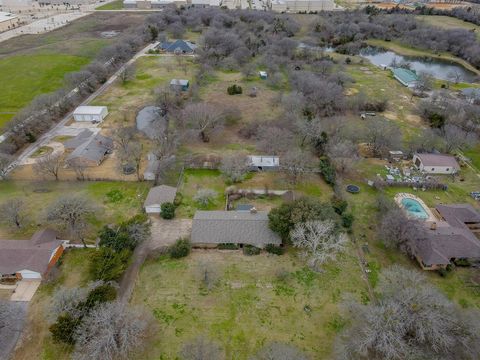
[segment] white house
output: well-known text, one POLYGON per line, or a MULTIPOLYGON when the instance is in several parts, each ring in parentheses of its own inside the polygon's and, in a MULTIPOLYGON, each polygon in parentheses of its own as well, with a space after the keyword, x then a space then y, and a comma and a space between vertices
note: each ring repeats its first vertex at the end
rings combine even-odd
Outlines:
POLYGON ((84 122, 91 122, 95 121, 99 122, 103 121, 108 114, 108 108, 105 106, 79 106, 74 110, 73 115, 75 121, 84 122))
POLYGON ((449 155, 441 154, 415 154, 413 157, 413 162, 416 168, 419 170, 429 174, 455 174, 460 170, 460 166, 454 157, 449 155))
POLYGON ((173 203, 175 198, 177 189, 173 187, 165 185, 159 185, 161 186, 152 187, 150 190, 144 203, 144 207, 147 214, 161 214, 161 205, 164 203, 173 203))
POLYGON ((278 168, 280 166, 279 161, 279 157, 273 156, 265 156, 251 155, 253 156, 248 156, 248 164, 251 171, 273 170, 278 168))

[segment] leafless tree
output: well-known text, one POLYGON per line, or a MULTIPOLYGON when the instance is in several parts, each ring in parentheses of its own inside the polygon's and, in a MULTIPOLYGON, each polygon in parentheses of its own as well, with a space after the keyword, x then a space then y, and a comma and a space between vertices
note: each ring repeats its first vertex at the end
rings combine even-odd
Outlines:
POLYGON ((474 133, 466 131, 456 125, 450 124, 446 124, 439 132, 444 139, 447 152, 450 152, 457 149, 463 149, 470 146, 474 145, 478 140, 477 136, 474 133))
POLYGON ((342 174, 347 173, 354 165, 358 158, 357 146, 349 140, 340 140, 336 141, 331 141, 327 147, 327 154, 330 160, 333 164, 338 172, 342 174))
POLYGON ((167 116, 171 113, 180 108, 183 101, 180 95, 166 87, 160 87, 155 89, 156 101, 155 99, 156 106, 160 107, 160 114, 167 116))
POLYGON ((13 225, 18 228, 20 228, 25 218, 25 205, 22 199, 18 198, 13 198, 8 200, 0 205, 0 221, 6 224, 13 225))
POLYGON ((212 203, 218 195, 219 194, 215 191, 211 189, 199 189, 193 198, 193 200, 202 206, 205 207, 212 203))
POLYGON ((53 295, 49 305, 48 312, 49 318, 54 322, 60 314, 66 314, 70 315, 75 318, 79 318, 80 316, 84 315, 84 311, 80 305, 86 300, 88 293, 87 288, 81 288, 73 287, 75 288, 60 287, 53 295))
POLYGON ((74 239, 78 239, 84 242, 84 236, 87 226, 87 217, 95 212, 94 208, 89 204, 88 199, 78 196, 62 196, 50 205, 47 210, 47 221, 54 223, 63 228, 65 228, 74 239))
POLYGON ((401 145, 402 133, 400 128, 395 124, 385 119, 368 119, 366 122, 366 141, 370 146, 375 157, 376 156, 381 156, 382 153, 392 149, 398 149, 401 145))
POLYGON ((377 290, 381 296, 378 302, 365 305, 352 301, 347 302, 344 306, 352 326, 345 331, 337 342, 337 357, 341 359, 385 359, 389 360, 434 358, 439 359, 476 359, 480 350, 479 332, 480 319, 478 310, 470 311, 461 310, 434 287, 430 283, 423 274, 396 265, 382 272, 377 290))
POLYGON ((287 129, 274 126, 261 126, 258 132, 258 142, 257 146, 259 150, 263 151, 271 155, 279 155, 285 152, 289 149, 294 145, 294 135, 291 131, 287 129))
POLYGON ((120 149, 119 154, 119 158, 122 164, 122 168, 125 164, 132 165, 135 169, 138 181, 141 181, 142 179, 140 171, 141 164, 143 157, 143 144, 139 142, 129 142, 127 147, 124 149, 120 149))
POLYGON ((295 184, 297 183, 301 175, 311 171, 312 167, 312 158, 310 154, 304 151, 298 149, 294 149, 286 153, 280 160, 280 166, 282 170, 286 172, 289 176, 292 183, 295 184))
POLYGON ((3 153, 0 152, 0 179, 4 178, 5 177, 7 173, 7 169, 10 164, 13 161, 13 157, 10 155, 3 153))
POLYGON ((121 126, 114 131, 114 135, 113 137, 114 141, 119 149, 121 149, 121 151, 126 152, 131 141, 134 139, 136 131, 134 127, 128 126, 121 126))
POLYGON ((211 291, 217 284, 220 276, 218 269, 213 263, 206 261, 202 261, 197 264, 198 270, 197 275, 199 283, 201 284, 201 288, 207 291, 211 291))
POLYGON ((120 72, 119 77, 122 82, 122 84, 126 84, 127 82, 132 80, 135 79, 136 72, 136 68, 134 64, 128 66, 122 71, 120 72))
POLYGON ((418 95, 423 97, 426 94, 424 93, 433 89, 433 82, 434 80, 432 76, 426 73, 421 73, 418 78, 417 82, 415 84, 414 89, 415 91, 418 95))
POLYGON ((182 360, 221 360, 225 359, 225 354, 219 345, 215 343, 210 341, 204 337, 201 336, 185 344, 182 348, 180 355, 182 360))
POLYGON ((69 165, 70 168, 75 172, 77 181, 78 180, 81 181, 85 180, 86 172, 88 167, 83 163, 78 161, 74 162, 71 162, 69 165))
POLYGON ((291 345, 277 342, 268 344, 264 347, 254 356, 249 360, 308 360, 307 356, 291 345))
POLYGON ((107 360, 126 359, 131 358, 133 352, 141 346, 147 334, 150 320, 146 314, 139 308, 132 308, 117 301, 103 304, 95 308, 83 319, 82 323, 75 332, 76 344, 73 358, 78 360, 102 359, 107 360))
POLYGON ((451 81, 452 81, 456 84, 457 84, 461 81, 462 77, 462 76, 460 72, 456 70, 452 70, 447 74, 447 78, 451 81))
POLYGON ((208 142, 210 138, 210 134, 215 130, 217 130, 223 125, 224 119, 223 112, 218 106, 203 102, 201 103, 191 103, 187 105, 183 111, 183 117, 186 123, 196 131, 203 142, 208 142))
POLYGON ((56 154, 52 153, 37 159, 37 160, 33 167, 36 172, 49 176, 53 176, 58 182, 59 176, 59 172, 62 162, 62 158, 61 154, 56 154))
POLYGON ((220 167, 220 171, 231 181, 235 183, 242 181, 248 172, 248 166, 247 157, 242 153, 234 153, 236 154, 231 154, 224 157, 222 159, 220 167))
POLYGON ((346 235, 337 231, 335 223, 331 220, 327 220, 325 221, 308 221, 304 223, 297 223, 290 234, 291 239, 294 246, 303 250, 304 251, 303 255, 309 259, 309 264, 312 269, 318 270, 319 266, 320 265, 330 260, 334 260, 337 253, 344 251, 347 241, 346 235))

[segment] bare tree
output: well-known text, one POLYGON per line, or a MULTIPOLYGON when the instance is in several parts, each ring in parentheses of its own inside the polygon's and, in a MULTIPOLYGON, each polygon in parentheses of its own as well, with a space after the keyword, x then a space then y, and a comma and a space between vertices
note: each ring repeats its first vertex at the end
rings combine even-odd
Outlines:
POLYGON ((74 171, 76 175, 76 179, 80 181, 84 181, 85 180, 86 172, 88 167, 83 163, 79 161, 74 161, 69 164, 69 167, 74 171))
POLYGON ((297 149, 287 152, 280 160, 280 166, 289 176, 292 183, 295 184, 297 183, 301 175, 306 173, 312 169, 312 157, 306 152, 297 149))
POLYGON ((463 149, 467 147, 473 146, 478 140, 477 136, 474 133, 466 131, 456 125, 450 124, 448 124, 438 131, 444 139, 447 152, 450 152, 457 149, 463 149))
POLYGON ((368 119, 366 122, 366 141, 370 146, 375 157, 376 156, 381 156, 382 153, 392 149, 398 149, 401 145, 402 133, 400 128, 395 124, 385 119, 368 119))
POLYGON ((10 164, 13 160, 13 157, 10 155, 3 153, 0 152, 0 179, 4 178, 6 175, 8 170, 7 169, 10 164))
POLYGON ((261 126, 258 132, 258 143, 257 145, 258 149, 272 155, 279 155, 285 152, 293 146, 294 146, 294 135, 291 131, 287 129, 274 126, 261 126))
POLYGON ((452 70, 447 74, 447 78, 451 81, 452 81, 456 84, 457 84, 462 80, 462 76, 460 72, 456 70, 452 70))
POLYGON ((119 77, 122 82, 122 84, 126 84, 127 82, 132 80, 135 79, 136 73, 136 68, 134 64, 131 65, 126 67, 125 68, 124 70, 120 72, 119 77))
POLYGON ((18 198, 13 198, 8 200, 0 205, 0 221, 4 223, 16 226, 18 228, 20 228, 22 224, 25 217, 25 205, 22 199, 18 198))
POLYGON ((47 210, 47 221, 54 223, 63 228, 65 228, 74 239, 78 239, 84 242, 84 236, 87 226, 87 220, 88 216, 94 213, 94 208, 89 204, 88 199, 78 196, 62 196, 49 206, 47 210))
POLYGON ((417 94, 422 97, 426 94, 424 93, 433 89, 434 81, 433 77, 430 75, 426 73, 422 73, 418 76, 418 80, 415 84, 414 89, 417 94))
POLYGON ((308 360, 307 356, 293 346, 283 343, 275 342, 267 345, 262 348, 251 360, 308 360))
POLYGON ((224 120, 223 112, 218 107, 218 106, 207 103, 189 103, 183 111, 183 117, 186 123, 198 133, 203 142, 208 142, 211 134, 214 130, 218 130, 223 124, 224 120))
POLYGON ((74 318, 78 318, 84 315, 84 310, 82 306, 80 306, 86 299, 88 295, 88 291, 87 288, 73 288, 61 287, 53 294, 48 310, 48 315, 51 320, 55 321, 60 314, 66 314, 70 315, 74 318))
POLYGON ((225 359, 225 354, 219 345, 201 336, 185 344, 182 348, 180 355, 182 360, 221 360, 225 359))
POLYGON ((103 304, 95 308, 83 319, 82 323, 75 332, 76 344, 73 358, 78 360, 102 359, 107 360, 126 359, 131 358, 133 352, 141 346, 147 334, 150 320, 146 314, 139 308, 132 308, 117 301, 103 304))
POLYGON ((142 179, 140 171, 141 164, 143 157, 143 144, 139 142, 129 142, 128 146, 124 149, 120 149, 119 154, 119 158, 122 164, 122 168, 125 165, 129 165, 134 166, 138 181, 141 181, 142 179))
POLYGON ((223 157, 220 166, 220 171, 231 181, 235 183, 243 180, 248 172, 249 168, 248 165, 247 158, 244 154, 240 153, 232 154, 223 157))
POLYGON ((155 90, 156 98, 155 103, 160 109, 160 115, 167 116, 174 111, 180 108, 183 101, 180 95, 166 87, 160 87, 155 90))
POLYGON ((309 259, 309 264, 312 269, 318 270, 318 266, 329 260, 335 260, 336 254, 344 250, 347 242, 347 238, 346 235, 337 231, 335 223, 331 220, 327 220, 325 221, 308 221, 304 223, 297 223, 290 234, 291 239, 294 246, 304 250, 303 255, 309 259))
POLYGON ((126 152, 131 141, 134 139, 136 131, 134 127, 128 126, 121 126, 114 131, 114 135, 113 137, 114 141, 117 146, 121 151, 126 152))
POLYGON ((59 176, 59 172, 62 161, 61 154, 56 154, 52 153, 40 158, 36 162, 33 167, 36 172, 49 176, 53 176, 58 182, 59 176))
POLYGON ((219 194, 215 191, 211 189, 199 189, 193 198, 193 200, 203 207, 205 207, 212 203, 218 195, 219 194))
POLYGON ((358 158, 357 146, 349 140, 340 141, 335 141, 329 142, 329 145, 327 147, 327 153, 328 157, 335 167, 337 171, 342 174, 347 173, 354 165, 358 158))

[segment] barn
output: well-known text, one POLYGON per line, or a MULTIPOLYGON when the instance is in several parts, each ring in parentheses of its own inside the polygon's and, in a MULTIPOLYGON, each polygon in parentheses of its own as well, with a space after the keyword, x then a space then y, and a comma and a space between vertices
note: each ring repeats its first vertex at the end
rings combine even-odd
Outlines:
POLYGON ((79 106, 74 110, 73 115, 75 121, 84 122, 102 122, 108 114, 108 108, 105 106, 79 106))

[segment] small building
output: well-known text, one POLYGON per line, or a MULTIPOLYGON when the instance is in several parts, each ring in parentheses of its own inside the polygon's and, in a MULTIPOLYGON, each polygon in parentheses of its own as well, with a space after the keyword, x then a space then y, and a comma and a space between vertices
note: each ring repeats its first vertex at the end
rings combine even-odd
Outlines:
POLYGON ((330 11, 341 8, 337 6, 333 0, 272 0, 270 4, 271 10, 279 12, 289 12, 296 13, 301 12, 306 13, 311 12, 326 11, 330 11))
POLYGON ((221 244, 235 244, 240 246, 251 245, 260 248, 264 248, 267 244, 282 245, 280 237, 269 228, 268 212, 260 211, 197 211, 194 216, 192 225, 191 242, 194 247, 215 247, 221 244))
POLYGON ((259 71, 259 74, 260 78, 265 80, 265 78, 266 80, 268 76, 267 72, 263 71, 259 71))
POLYGON ((170 83, 170 88, 171 90, 180 92, 181 91, 187 91, 189 87, 189 80, 181 79, 172 79, 170 83))
POLYGON ((413 155, 413 162, 415 166, 418 170, 422 171, 428 174, 456 174, 460 169, 460 167, 454 156, 442 154, 433 154, 421 153, 413 155))
POLYGON ((175 198, 177 189, 173 187, 165 185, 156 186, 151 188, 144 203, 144 207, 147 214, 161 214, 161 205, 164 203, 173 203, 175 198))
POLYGON ((49 229, 44 229, 35 233, 30 240, 0 240, 0 277, 9 278, 14 277, 18 279, 42 279, 51 269, 57 262, 64 250, 63 244, 69 242, 64 240, 59 240, 57 231, 49 229))
POLYGON ((108 110, 106 106, 79 106, 74 110, 73 115, 75 121, 84 122, 102 122, 108 114, 108 110))
POLYGON ((403 85, 410 88, 415 87, 419 79, 417 75, 414 71, 408 69, 402 68, 393 68, 393 75, 395 79, 396 79, 403 85))
POLYGON ((0 32, 2 32, 10 30, 20 26, 20 19, 17 15, 7 12, 0 11, 0 32))
POLYGON ((273 156, 263 156, 251 155, 253 156, 248 156, 247 159, 250 171, 255 171, 274 170, 278 169, 280 165, 279 162, 279 157, 273 156))
POLYGON ((398 150, 396 151, 389 151, 389 153, 388 157, 389 161, 396 162, 400 161, 404 159, 404 154, 402 151, 398 151, 398 150))
MULTIPOLYGON (((71 166, 79 165, 87 167, 99 166, 102 162, 107 154, 110 154, 113 150, 113 139, 98 134, 97 135, 86 138, 84 142, 77 146, 66 159, 67 164, 71 166)), ((75 143, 77 139, 75 138, 70 140, 70 144, 75 143)), ((81 138, 77 140, 81 143, 81 138)), ((78 137, 83 133, 79 133, 78 137)))
POLYGON ((184 40, 177 40, 173 42, 167 42, 167 41, 160 43, 157 47, 159 50, 164 52, 176 54, 194 54, 195 50, 196 50, 197 46, 191 42, 184 40))

